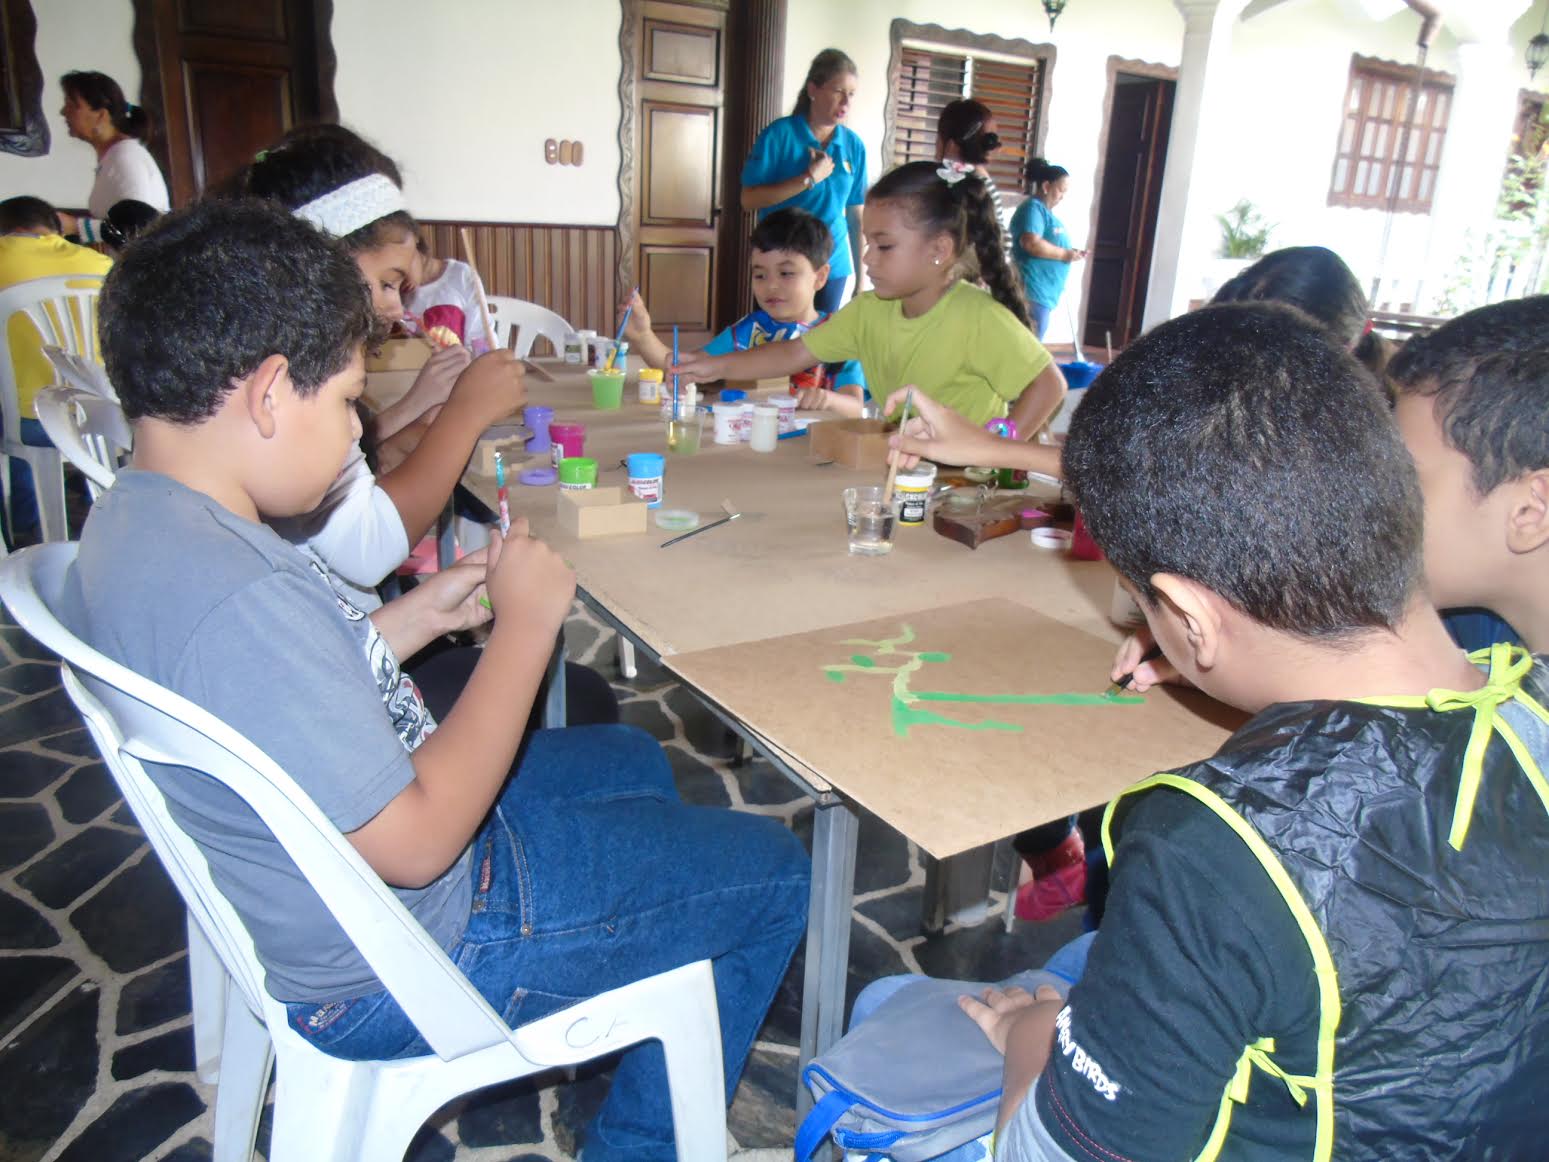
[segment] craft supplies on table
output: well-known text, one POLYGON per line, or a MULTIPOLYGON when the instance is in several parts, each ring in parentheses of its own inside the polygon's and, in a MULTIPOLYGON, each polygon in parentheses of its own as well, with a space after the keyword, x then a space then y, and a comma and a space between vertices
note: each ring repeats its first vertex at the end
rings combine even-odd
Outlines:
POLYGON ((889 554, 893 547, 893 534, 897 516, 897 506, 893 499, 884 495, 885 486, 866 485, 850 487, 843 490, 842 497, 848 532, 848 552, 853 555, 879 556, 889 554))
POLYGON ((750 445, 753 451, 764 453, 774 452, 779 436, 780 411, 774 404, 763 403, 754 405, 750 445))
POLYGON ((770 395, 764 402, 778 408, 779 434, 784 435, 795 430, 795 415, 798 401, 795 396, 787 394, 770 395))
POLYGON ((586 429, 584 424, 573 422, 551 422, 549 429, 552 446, 552 465, 557 469, 561 461, 567 457, 578 457, 584 455, 586 429))
POLYGON ((597 482, 598 466, 596 460, 584 457, 566 457, 560 461, 558 468, 559 487, 561 491, 573 491, 594 489, 597 482))
POLYGON ((684 380, 678 385, 676 399, 670 390, 663 396, 660 406, 660 415, 663 420, 673 419, 675 410, 680 415, 685 415, 698 407, 698 386, 693 382, 684 380))
POLYGON ((622 403, 625 374, 623 369, 608 371, 593 369, 588 374, 592 391, 593 404, 596 409, 606 411, 617 410, 622 403))
POLYGON ((899 471, 895 483, 899 504, 899 525, 909 527, 920 526, 924 524, 927 509, 936 474, 936 466, 928 462, 921 462, 912 469, 899 471))
POLYGON ((521 460, 525 454, 525 443, 529 435, 529 428, 515 423, 496 425, 486 430, 477 441, 470 463, 471 469, 487 476, 494 473, 494 459, 497 453, 502 455, 508 460, 521 460))
POLYGON ((557 494, 556 511, 561 529, 570 535, 582 539, 646 532, 648 507, 646 503, 626 490, 613 486, 581 490, 561 491, 557 494))
POLYGON ((807 429, 811 440, 808 450, 809 459, 818 463, 831 462, 857 470, 881 469, 888 460, 890 425, 879 419, 836 419, 811 423, 807 429))
POLYGON ((664 374, 660 368, 642 368, 637 375, 637 398, 639 403, 646 405, 659 405, 662 401, 664 374))
POLYGON ((698 513, 690 510, 680 509, 663 509, 656 510, 654 520, 657 527, 667 531, 680 532, 695 528, 700 524, 700 518, 698 513))
POLYGON ((740 401, 718 402, 711 406, 714 425, 713 443, 724 445, 733 445, 741 442, 741 422, 743 406, 740 401))
POLYGON ((690 409, 673 418, 668 418, 665 425, 666 429, 667 451, 679 455, 692 455, 698 452, 701 445, 704 414, 696 409, 690 409))
POLYGON ((649 507, 656 508, 661 504, 664 491, 664 456, 656 453, 634 453, 626 457, 629 489, 634 495, 647 502, 649 507))
POLYGON ((524 422, 532 434, 526 442, 526 452, 533 454, 549 453, 551 447, 549 428, 553 418, 553 408, 541 405, 528 405, 523 412, 524 422))

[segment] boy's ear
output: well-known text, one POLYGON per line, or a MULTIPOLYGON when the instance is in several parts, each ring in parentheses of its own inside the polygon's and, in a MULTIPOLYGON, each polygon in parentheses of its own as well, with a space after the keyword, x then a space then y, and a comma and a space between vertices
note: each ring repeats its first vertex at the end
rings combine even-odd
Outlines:
POLYGON ((827 284, 830 274, 831 264, 826 262, 816 268, 815 273, 816 277, 814 286, 814 290, 820 290, 827 284))
POLYGON ((1508 510, 1506 534, 1508 550, 1517 554, 1526 554, 1537 550, 1549 542, 1549 468, 1532 471, 1507 486, 1513 489, 1511 506, 1508 510))
POLYGON ((265 358, 255 370, 238 382, 236 393, 243 412, 258 430, 263 439, 273 438, 276 428, 276 414, 284 402, 284 393, 289 386, 288 359, 279 353, 265 358))
POLYGON ((1181 631, 1194 668, 1207 672, 1217 664, 1222 643, 1222 599, 1207 587, 1191 579, 1173 574, 1160 573, 1152 576, 1149 581, 1156 591, 1165 616, 1181 631))

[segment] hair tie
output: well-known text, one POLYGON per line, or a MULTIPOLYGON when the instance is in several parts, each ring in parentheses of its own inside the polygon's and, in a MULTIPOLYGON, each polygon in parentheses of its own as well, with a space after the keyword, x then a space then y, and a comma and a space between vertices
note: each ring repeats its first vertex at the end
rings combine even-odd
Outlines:
POLYGON ((266 149, 257 152, 254 157, 254 163, 256 164, 264 162, 270 151, 266 149))
POLYGON ((128 116, 132 116, 135 111, 136 107, 134 104, 126 101, 124 113, 126 117, 128 116))
POLYGON ((954 186, 970 173, 975 171, 973 166, 953 160, 944 160, 941 166, 936 170, 936 174, 950 186, 954 186))

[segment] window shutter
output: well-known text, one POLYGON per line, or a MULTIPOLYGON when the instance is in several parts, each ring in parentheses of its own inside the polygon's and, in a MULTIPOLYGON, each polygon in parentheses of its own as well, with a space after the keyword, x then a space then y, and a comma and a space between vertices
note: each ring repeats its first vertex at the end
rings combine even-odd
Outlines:
POLYGON ((998 187, 1005 193, 1027 193, 1025 166, 1035 153, 1038 139, 1038 115, 1042 102, 1043 67, 1041 62, 1013 63, 996 60, 974 59, 972 73, 972 97, 982 102, 993 112, 1002 146, 991 156, 988 167, 998 187))
POLYGON ((896 93, 893 164, 898 165, 913 161, 934 159, 937 139, 936 126, 941 112, 947 104, 963 95, 966 73, 966 59, 961 56, 933 52, 905 46, 902 50, 896 93))
POLYGON ((1450 78, 1428 73, 1409 122, 1414 73, 1397 65, 1355 57, 1352 62, 1345 114, 1337 145, 1328 199, 1330 205, 1385 209, 1397 190, 1396 209, 1427 214, 1431 208, 1450 112, 1453 85, 1450 78))

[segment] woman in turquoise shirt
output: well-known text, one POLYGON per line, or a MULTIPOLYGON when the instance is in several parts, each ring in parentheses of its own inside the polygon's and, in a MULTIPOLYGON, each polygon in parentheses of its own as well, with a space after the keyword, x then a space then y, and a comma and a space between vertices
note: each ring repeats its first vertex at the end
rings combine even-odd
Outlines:
POLYGON ((794 207, 810 212, 826 224, 834 241, 825 285, 820 288, 814 300, 818 310, 831 314, 842 304, 846 285, 855 268, 852 238, 859 235, 859 213, 867 189, 865 147, 858 135, 843 124, 856 92, 857 76, 855 62, 840 50, 829 48, 818 54, 812 63, 794 112, 771 123, 760 133, 743 168, 741 204, 744 209, 757 211, 760 220, 772 210, 794 207))
POLYGON ((1037 336, 1042 339, 1046 331, 1052 309, 1056 306, 1064 289, 1071 263, 1086 257, 1086 251, 1070 247, 1068 235, 1063 224, 1052 212, 1068 190, 1068 170, 1035 157, 1027 164, 1027 175, 1032 193, 1018 208, 1013 216, 1009 233, 1013 241, 1013 254, 1021 276, 1037 336))

